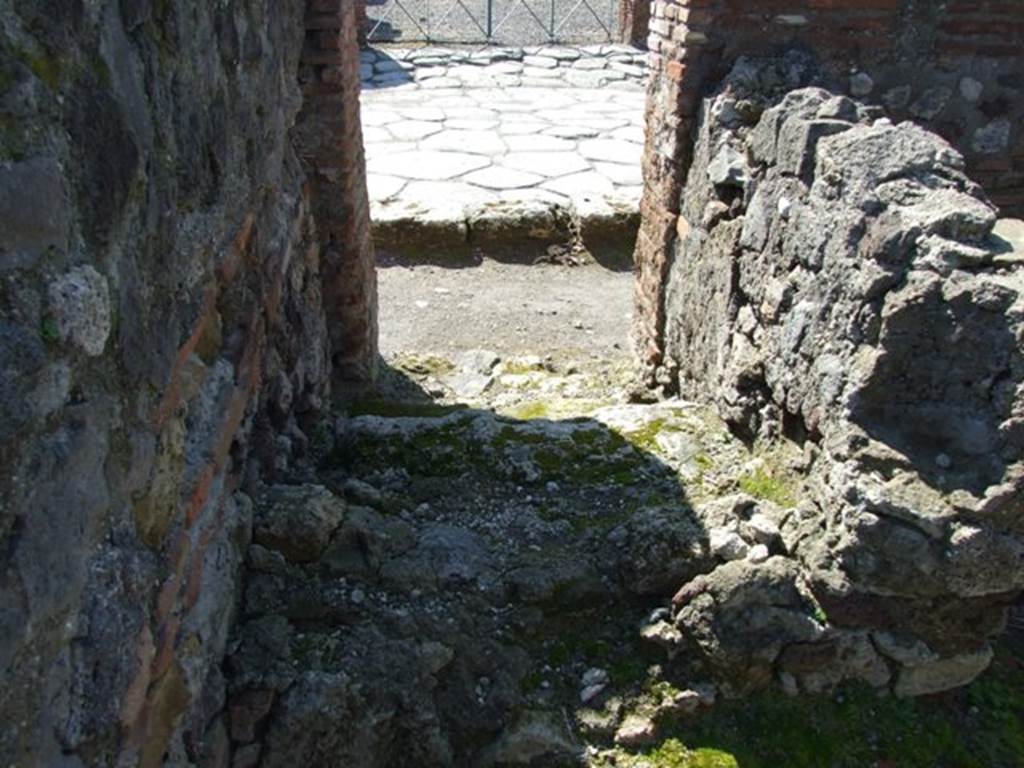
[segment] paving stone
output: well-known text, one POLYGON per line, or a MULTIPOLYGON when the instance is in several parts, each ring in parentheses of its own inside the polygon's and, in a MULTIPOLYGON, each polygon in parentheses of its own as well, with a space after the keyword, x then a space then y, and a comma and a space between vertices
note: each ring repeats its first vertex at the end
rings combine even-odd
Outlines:
POLYGON ((383 128, 370 126, 364 126, 362 131, 363 137, 365 143, 388 142, 393 140, 392 134, 383 128))
POLYGON ((474 119, 454 119, 446 121, 444 126, 447 129, 482 131, 496 131, 501 123, 498 118, 488 120, 474 119))
POLYGON ((548 135, 514 135, 505 137, 505 142, 510 151, 522 151, 569 152, 575 150, 576 142, 548 135))
POLYGON ((643 144, 645 139, 643 127, 636 125, 632 125, 616 129, 611 132, 611 138, 627 141, 639 144, 643 144))
POLYGON ((426 139, 420 144, 424 149, 433 150, 452 150, 484 155, 491 155, 506 152, 506 144, 494 131, 445 130, 426 139))
POLYGON ((556 68, 558 65, 558 61, 554 58, 537 55, 527 55, 523 57, 523 62, 526 66, 542 68, 556 68))
POLYGON ((443 130, 444 124, 440 122, 415 120, 401 120, 390 125, 388 129, 394 138, 405 141, 417 141, 438 133, 443 130))
POLYGON ((545 135, 568 139, 575 139, 592 138, 600 135, 600 131, 594 128, 577 125, 557 125, 546 128, 542 131, 545 135))
POLYGON ((383 200, 397 195, 406 184, 406 179, 395 176, 369 173, 367 176, 368 194, 370 201, 383 200))
POLYGON ((365 63, 360 65, 359 71, 361 80, 366 80, 372 78, 374 71, 373 65, 365 63))
MULTIPOLYGON (((445 120, 446 115, 443 109, 436 107, 412 107, 399 109, 400 116, 409 120, 422 121, 439 122, 445 120)), ((372 114, 377 110, 369 110, 363 109, 363 122, 366 123, 367 114, 372 114)))
MULTIPOLYGON (((379 127, 402 119, 399 113, 383 109, 366 109, 364 108, 362 112, 362 126, 379 127)), ((443 119, 444 116, 442 112, 439 119, 443 119)))
POLYGON ((430 60, 436 58, 445 58, 450 57, 456 53, 453 49, 440 47, 434 47, 430 46, 408 52, 408 58, 413 61, 417 61, 430 60))
POLYGON ((508 136, 523 135, 528 135, 538 133, 545 129, 549 125, 544 122, 502 122, 499 127, 500 134, 508 136))
POLYGON ((623 74, 637 78, 641 78, 645 75, 646 71, 644 67, 636 64, 631 59, 626 62, 611 62, 609 66, 611 70, 623 73, 623 74))
POLYGON ((584 199, 605 196, 614 193, 614 185, 608 178, 595 171, 588 170, 583 172, 573 174, 548 181, 542 184, 542 188, 562 193, 574 199, 584 199))
POLYGON ((551 178, 568 175, 589 169, 589 165, 582 157, 575 153, 523 152, 516 152, 508 154, 501 158, 501 165, 551 178))
POLYGON ((574 125, 598 129, 601 134, 610 134, 613 130, 630 125, 630 121, 626 118, 615 115, 595 115, 588 116, 569 115, 564 118, 564 124, 569 125, 574 125))
POLYGON ((420 81, 438 77, 442 77, 448 73, 448 68, 443 66, 437 66, 435 67, 417 67, 415 71, 415 80, 420 81))
POLYGON ((596 88, 608 81, 608 77, 605 77, 606 70, 602 68, 599 70, 571 70, 565 73, 564 78, 571 86, 582 88, 596 88))
POLYGON ((485 49, 469 53, 468 62, 480 66, 485 66, 499 60, 492 51, 492 49, 485 49))
POLYGON ((386 56, 376 54, 372 63, 385 65, 364 88, 362 99, 370 200, 376 233, 391 244, 419 237, 439 248, 464 247, 468 221, 483 217, 501 230, 504 216, 526 227, 531 216, 549 221, 552 205, 571 206, 581 215, 581 224, 598 226, 639 210, 645 90, 623 48, 613 48, 595 56, 580 49, 548 45, 527 50, 450 53, 436 47, 411 51, 388 48, 386 56))
POLYGON ((461 178, 465 181, 488 189, 499 190, 516 189, 534 186, 544 181, 544 177, 535 174, 517 170, 495 166, 491 166, 468 174, 461 178))
POLYGON ((537 110, 531 103, 524 102, 507 101, 509 102, 491 102, 489 106, 507 118, 517 120, 521 119, 524 115, 514 113, 532 113, 537 110))
POLYGON ((450 179, 473 170, 485 167, 491 162, 488 158, 478 155, 459 152, 422 150, 408 152, 390 153, 369 157, 367 162, 368 172, 389 175, 399 176, 419 180, 441 180, 450 179))
POLYGON ((639 163, 633 164, 608 163, 602 162, 595 162, 594 167, 598 172, 607 177, 616 185, 635 185, 642 184, 642 173, 639 163))
POLYGON ((534 78, 553 79, 561 79, 562 73, 556 69, 546 69, 528 65, 523 68, 522 76, 525 78, 530 77, 534 78))
POLYGON ((402 84, 412 82, 412 77, 408 72, 402 71, 393 71, 380 74, 375 74, 372 80, 373 84, 378 86, 402 84))
POLYGON ((492 192, 464 182, 444 182, 416 181, 409 184, 405 191, 411 199, 428 202, 433 206, 438 201, 444 200, 449 204, 463 207, 469 205, 481 205, 495 202, 500 198, 492 192))
POLYGON ((489 48, 479 51, 472 52, 469 56, 469 60, 477 60, 489 62, 513 60, 522 60, 524 53, 523 49, 517 48, 504 47, 502 48, 489 48))
MULTIPOLYGON (((465 95, 454 95, 434 94, 428 99, 420 98, 421 103, 428 103, 434 108, 438 108, 447 110, 451 109, 474 108, 478 108, 478 103, 472 97, 465 95)), ((465 94, 465 90, 461 88, 454 92, 457 94, 465 94)))
POLYGON ((494 75, 502 74, 507 75, 513 75, 520 74, 523 70, 523 64, 516 61, 499 61, 485 66, 484 71, 489 74, 494 75))
POLYGON ((409 62, 390 60, 392 59, 378 59, 373 66, 374 73, 384 73, 402 71, 409 71, 414 69, 414 65, 409 62))
POLYGON ((549 79, 533 77, 524 77, 520 80, 523 86, 537 86, 547 88, 567 88, 571 86, 561 78, 551 78, 549 79))
POLYGON ((603 87, 604 87, 610 90, 626 92, 631 92, 635 91, 636 86, 634 82, 623 80, 605 83, 603 87))
POLYGON ((579 142, 579 152, 583 157, 591 160, 604 161, 639 165, 642 153, 642 148, 631 142, 614 139, 592 139, 579 142))
POLYGON ((421 88, 430 90, 447 89, 460 85, 460 82, 456 79, 449 76, 443 76, 423 81, 420 85, 421 88))
POLYGON ((461 119, 493 119, 497 117, 497 113, 493 110, 474 106, 469 107, 445 107, 445 111, 448 118, 461 119))
POLYGON ((555 59, 559 61, 573 61, 579 59, 582 55, 581 51, 575 48, 559 46, 551 46, 542 48, 538 51, 538 55, 555 59))
POLYGON ((621 113, 622 109, 621 105, 616 101, 606 98, 601 98, 584 102, 579 105, 578 111, 582 113, 621 113))

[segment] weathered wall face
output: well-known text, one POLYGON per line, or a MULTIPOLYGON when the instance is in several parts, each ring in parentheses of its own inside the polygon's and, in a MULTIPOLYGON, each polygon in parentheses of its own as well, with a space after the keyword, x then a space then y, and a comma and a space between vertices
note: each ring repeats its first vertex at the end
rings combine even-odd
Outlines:
POLYGON ((619 13, 620 34, 622 42, 638 46, 645 46, 648 38, 652 4, 651 0, 620 0, 619 13))
POLYGON ((157 765, 166 753, 171 764, 225 765, 227 759, 220 666, 232 617, 240 555, 252 524, 245 489, 257 478, 279 476, 308 453, 322 409, 330 397, 332 362, 345 363, 346 378, 372 371, 373 305, 357 110, 350 82, 333 74, 356 54, 349 3, 316 3, 314 21, 341 5, 348 10, 307 32, 301 0, 36 2, 0 1, 0 398, 0 752, 19 765, 157 765), (316 127, 327 139, 313 146, 293 125, 321 119, 316 127))
POLYGON ((653 5, 649 44, 652 55, 652 77, 649 92, 643 221, 636 257, 641 274, 637 295, 639 309, 637 335, 651 378, 660 360, 666 253, 674 240, 682 185, 689 166, 693 131, 703 95, 723 78, 738 56, 799 48, 812 51, 818 60, 822 85, 884 108, 895 121, 910 119, 947 138, 967 158, 967 171, 1007 216, 1024 213, 1024 84, 1024 30, 1019 2, 922 2, 918 0, 798 0, 792 3, 763 0, 660 0, 653 5))
POLYGON ((759 565, 730 563, 684 587, 676 601, 678 627, 706 651, 713 665, 739 688, 776 678, 790 687, 816 691, 846 677, 907 695, 929 693, 969 682, 991 659, 986 639, 1002 627, 1006 608, 1024 586, 1024 263, 992 234, 997 213, 966 174, 964 158, 941 138, 911 123, 893 124, 877 109, 821 88, 804 86, 818 77, 817 62, 809 55, 791 52, 765 60, 740 59, 716 96, 703 100, 674 243, 666 255, 664 374, 684 396, 714 403, 735 431, 751 439, 788 436, 802 444, 808 491, 795 509, 778 514, 788 556, 759 565), (808 624, 795 607, 798 594, 811 594, 827 615, 827 629, 808 624))
POLYGON ((324 289, 332 353, 332 372, 335 394, 342 396, 374 378, 377 362, 376 277, 369 223, 369 211, 359 109, 359 64, 358 37, 365 15, 365 4, 327 0, 310 0, 306 22, 307 34, 300 78, 305 99, 298 132, 299 154, 309 172, 315 206, 314 212, 324 247, 324 289))

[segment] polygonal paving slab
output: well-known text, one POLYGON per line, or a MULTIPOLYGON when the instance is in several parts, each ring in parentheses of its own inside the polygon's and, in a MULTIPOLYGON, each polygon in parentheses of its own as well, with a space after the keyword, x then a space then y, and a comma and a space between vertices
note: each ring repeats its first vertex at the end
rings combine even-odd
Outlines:
POLYGON ((499 190, 517 189, 533 187, 544 181, 544 177, 534 174, 507 168, 492 166, 466 174, 463 179, 468 182, 488 189, 499 190))
POLYGON ((421 146, 426 150, 450 150, 467 152, 475 154, 491 156, 505 153, 507 147, 498 134, 492 131, 486 131, 447 129, 440 133, 433 135, 421 142, 421 146))
POLYGON ((362 93, 371 211, 378 240, 390 247, 406 241, 412 247, 420 235, 438 247, 471 247, 474 232, 495 242, 506 236, 527 236, 537 242, 563 242, 575 232, 599 232, 602 239, 617 227, 628 236, 638 219, 645 83, 628 68, 643 63, 645 54, 614 46, 590 50, 555 46, 546 51, 458 51, 445 49, 389 50, 391 65, 368 57, 364 63, 381 64, 370 80, 379 86, 362 93), (395 87, 379 87, 381 78, 395 78, 395 87), (444 232, 446 216, 450 231, 444 232))
POLYGON ((591 166, 578 154, 574 152, 511 152, 500 159, 501 165, 519 170, 538 174, 547 178, 554 178, 586 170, 591 166))
POLYGON ((383 154, 369 158, 367 164, 368 172, 403 177, 408 179, 432 181, 447 180, 486 166, 491 162, 488 158, 478 155, 455 152, 423 150, 393 154, 383 154))

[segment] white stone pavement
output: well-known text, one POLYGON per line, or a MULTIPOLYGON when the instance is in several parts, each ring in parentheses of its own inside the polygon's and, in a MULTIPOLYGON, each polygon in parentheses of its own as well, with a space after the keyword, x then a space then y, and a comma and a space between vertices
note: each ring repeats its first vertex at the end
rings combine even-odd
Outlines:
POLYGON ((529 50, 499 49, 450 55, 431 49, 412 51, 364 52, 363 132, 366 147, 371 213, 379 239, 416 236, 417 227, 437 233, 447 223, 458 230, 479 217, 499 215, 522 224, 550 217, 552 208, 569 211, 586 225, 594 220, 635 220, 640 198, 645 89, 643 53, 619 46, 594 46, 589 49, 549 48, 529 50))

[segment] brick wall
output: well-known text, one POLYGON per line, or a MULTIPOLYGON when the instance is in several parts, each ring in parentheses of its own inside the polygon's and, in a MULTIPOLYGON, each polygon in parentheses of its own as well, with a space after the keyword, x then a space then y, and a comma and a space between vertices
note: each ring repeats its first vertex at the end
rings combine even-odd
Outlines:
POLYGON ((969 173, 1006 215, 1024 215, 1024 13, 1022 0, 672 0, 657 0, 652 7, 648 43, 653 61, 647 108, 648 132, 644 161, 645 193, 640 209, 643 217, 636 253, 638 271, 636 336, 641 357, 652 373, 661 361, 661 339, 664 326, 663 292, 669 255, 678 231, 689 227, 678 215, 681 186, 689 164, 694 118, 703 95, 729 70, 739 56, 799 47, 811 51, 821 60, 823 84, 883 107, 896 120, 912 119, 946 137, 966 155, 969 173))
POLYGON ((300 73, 305 103, 299 117, 299 151, 313 186, 314 213, 325 250, 323 262, 324 294, 332 352, 332 372, 335 394, 343 396, 373 379, 377 363, 376 276, 369 226, 369 209, 361 128, 359 94, 358 39, 361 17, 365 17, 365 4, 334 0, 310 0, 306 23, 307 32, 300 73))
POLYGON ((366 0, 354 0, 356 25, 358 37, 360 44, 364 43, 367 30, 367 21, 366 0))
POLYGON ((642 47, 646 46, 649 28, 652 0, 621 0, 619 18, 621 42, 642 47))

